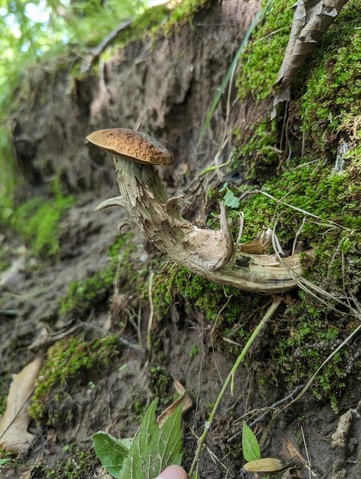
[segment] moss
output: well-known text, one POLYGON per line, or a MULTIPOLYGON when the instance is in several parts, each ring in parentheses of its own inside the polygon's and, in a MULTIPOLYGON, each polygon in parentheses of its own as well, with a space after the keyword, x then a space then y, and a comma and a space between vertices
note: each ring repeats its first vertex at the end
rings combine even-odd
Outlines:
MULTIPOLYGON (((288 41, 293 15, 292 7, 295 3, 291 0, 277 0, 270 6, 264 19, 256 29, 249 44, 240 59, 237 79, 238 97, 243 98, 251 97, 258 101, 267 98, 270 94, 278 73, 288 41)), ((264 8, 268 2, 264 0, 261 6, 264 8)))
MULTIPOLYGON (((12 141, 10 129, 0 125, 0 169, 1 173, 0 178, 0 225, 6 225, 13 208, 15 192, 20 183, 20 176, 14 158, 14 154, 12 146, 12 141)), ((3 116, 1 110, 1 98, 0 101, 0 118, 3 116)), ((7 121, 2 118, 3 122, 7 121)))
MULTIPOLYGON (((355 123, 360 114, 361 98, 361 75, 360 71, 361 55, 361 31, 357 26, 360 20, 361 0, 351 0, 344 8, 339 17, 324 36, 318 49, 312 56, 302 79, 304 85, 303 90, 299 103, 301 127, 312 147, 323 153, 331 151, 335 154, 338 140, 343 137, 352 145, 350 138, 355 134, 355 123)), ((360 128, 358 128, 358 140, 360 140, 360 128)))
POLYGON ((163 268, 162 274, 154 275, 153 286, 153 299, 155 310, 159 317, 166 317, 169 311, 170 306, 174 304, 180 305, 183 301, 190 314, 195 314, 196 309, 204 315, 206 321, 216 322, 215 334, 220 330, 222 336, 233 335, 232 328, 238 322, 236 336, 231 338, 242 342, 247 336, 258 317, 257 312, 268 299, 257 295, 252 296, 238 289, 230 287, 225 287, 205 279, 177 265, 173 265, 163 268), (251 309, 252 314, 248 314, 251 309))
POLYGON ((194 359, 200 352, 200 350, 198 345, 193 345, 190 349, 188 353, 189 357, 192 359, 194 359))
POLYGON ((59 309, 59 316, 71 315, 79 319, 86 317, 90 311, 104 304, 109 297, 111 289, 114 285, 116 278, 120 286, 124 287, 128 285, 136 286, 136 277, 140 277, 142 272, 136 271, 132 268, 130 258, 132 253, 135 249, 134 245, 130 240, 131 236, 128 234, 118 236, 109 248, 107 253, 109 260, 108 264, 104 270, 96 273, 89 277, 83 280, 76 280, 70 283, 67 294, 60 300, 59 309))
MULTIPOLYGON (((280 167, 285 160, 285 150, 290 150, 296 155, 304 154, 309 160, 315 160, 320 153, 326 158, 335 161, 337 150, 341 141, 355 151, 349 154, 356 158, 360 140, 359 116, 361 97, 361 80, 359 67, 361 59, 361 31, 356 27, 361 7, 361 0, 351 0, 344 8, 341 13, 310 57, 294 82, 292 92, 294 99, 288 108, 287 139, 287 146, 282 136, 285 132, 281 116, 270 121, 267 114, 245 130, 236 131, 236 150, 234 168, 241 169, 244 177, 251 180, 264 181, 280 167)), ((286 47, 293 13, 291 9, 292 1, 279 0, 272 5, 262 24, 258 26, 245 52, 240 59, 239 69, 237 78, 238 94, 241 99, 252 98, 259 102, 270 97, 286 47)))
POLYGON ((152 37, 157 34, 169 17, 170 13, 168 7, 164 5, 160 5, 147 9, 144 13, 139 15, 132 21, 131 25, 120 34, 115 45, 125 45, 131 42, 142 39, 146 36, 152 37))
MULTIPOLYGON (((245 199, 241 201, 239 209, 244 215, 244 231, 241 242, 246 242, 255 238, 259 232, 276 226, 276 232, 284 251, 290 253, 297 237, 296 244, 303 250, 313 248, 315 260, 313 265, 308 267, 308 278, 321 286, 327 286, 327 290, 332 291, 336 294, 341 294, 344 288, 356 295, 360 286, 360 266, 359 237, 361 229, 361 218, 359 208, 361 196, 361 185, 358 162, 353 158, 341 175, 335 172, 331 166, 323 163, 291 166, 280 175, 264 183, 262 190, 265 194, 258 191, 254 194, 247 195, 247 190, 252 192, 251 187, 233 188, 235 197, 245 194, 245 199)), ((238 218, 238 212, 235 210, 229 214, 238 218)))
MULTIPOLYGON (((272 333, 267 344, 264 345, 263 353, 269 364, 273 364, 272 368, 263 366, 264 372, 268 379, 278 384, 283 384, 292 387, 299 384, 305 383, 310 379, 310 375, 316 371, 326 359, 355 327, 354 320, 346 315, 337 317, 328 311, 322 310, 317 302, 313 302, 307 294, 300 292, 298 302, 287 306, 285 313, 276 322, 271 325, 272 333)), ((330 401, 334 409, 337 409, 338 398, 352 378, 350 373, 357 374, 361 367, 361 363, 357 349, 357 345, 349 345, 348 347, 340 350, 322 370, 312 386, 312 392, 317 399, 326 399, 330 401)))
MULTIPOLYGON (((0 242, 0 273, 10 267, 11 263, 9 256, 9 252, 7 246, 4 245, 4 243, 0 242)), ((1 306, 1 301, 0 304, 1 306)))
POLYGON ((57 255, 60 250, 60 236, 61 232, 60 223, 64 213, 74 204, 74 197, 70 196, 64 196, 61 191, 58 183, 54 181, 52 197, 47 198, 41 197, 34 197, 29 200, 24 202, 9 214, 8 224, 18 232, 22 237, 24 241, 28 242, 33 253, 38 256, 45 257, 52 257, 57 255))
POLYGON ((165 5, 159 5, 147 9, 133 20, 129 27, 124 30, 118 37, 113 47, 109 48, 103 55, 103 58, 111 57, 113 48, 126 45, 132 42, 139 40, 144 41, 146 37, 154 39, 162 35, 168 35, 175 31, 174 29, 186 23, 191 23, 196 12, 210 4, 210 0, 185 0, 171 10, 165 5))
POLYGON ((247 130, 234 130, 236 145, 232 169, 241 173, 246 180, 256 180, 258 181, 265 180, 272 176, 280 163, 282 158, 281 151, 279 147, 279 134, 278 119, 273 119, 250 125, 247 130))
POLYGON ((95 472, 95 470, 99 463, 92 448, 80 448, 69 446, 67 449, 65 458, 52 467, 44 465, 35 466, 32 470, 32 479, 84 479, 92 476, 95 472))
MULTIPOLYGON (((361 290, 361 258, 360 245, 361 223, 360 209, 361 189, 360 160, 353 154, 349 154, 342 173, 335 172, 333 166, 324 162, 299 164, 296 158, 277 176, 265 182, 262 187, 263 194, 258 190, 252 194, 252 187, 232 188, 235 197, 245 194, 238 209, 244 213, 245 226, 242 241, 250 241, 261 231, 277 225, 276 232, 284 250, 290 254, 295 239, 302 250, 313 248, 313 261, 305 255, 306 278, 336 297, 345 300, 359 297, 361 290)), ((355 328, 355 319, 342 313, 343 308, 329 298, 323 305, 311 296, 301 292, 293 305, 287 306, 286 312, 271 327, 271 332, 258 363, 259 378, 267 376, 267 383, 273 382, 291 387, 307 381, 323 362, 355 328), (341 310, 337 316, 334 311, 334 306, 341 310)), ((318 399, 328 399, 336 411, 339 396, 352 379, 360 373, 361 365, 355 346, 351 344, 339 352, 322 370, 311 389, 318 399)), ((236 208, 230 215, 239 217, 236 208)))
POLYGON ((173 397, 172 383, 173 383, 172 379, 168 371, 164 368, 158 365, 154 364, 150 369, 149 374, 149 386, 152 393, 153 398, 158 398, 158 408, 163 409, 161 408, 168 407, 173 397))
POLYGON ((260 193, 254 194, 242 202, 241 208, 245 216, 245 240, 254 238, 260 230, 273 226, 277 216, 277 234, 286 243, 294 239, 304 217, 308 218, 303 226, 299 240, 305 240, 308 245, 312 245, 323 237, 326 229, 331 224, 319 224, 326 221, 340 224, 344 228, 351 229, 361 229, 361 219, 359 215, 359 195, 361 195, 361 182, 352 181, 351 175, 352 167, 341 174, 334 173, 332 167, 323 164, 315 165, 306 164, 288 168, 279 176, 264 183, 262 190, 267 194, 271 195, 274 199, 260 193), (308 217, 305 211, 311 214, 308 217))
MULTIPOLYGON (((29 410, 29 414, 38 422, 45 421, 54 425, 62 418, 58 414, 56 406, 60 406, 71 388, 87 384, 97 373, 103 373, 106 368, 112 367, 114 358, 118 353, 118 340, 116 336, 108 336, 88 342, 78 337, 65 338, 54 345, 49 349, 48 354, 39 376, 29 410), (48 405, 53 401, 52 408, 48 405)), ((68 423, 72 418, 72 411, 66 411, 67 416, 63 415, 63 421, 68 423)))
POLYGON ((211 4, 211 0, 183 0, 171 13, 170 17, 164 28, 165 32, 169 32, 173 31, 175 27, 178 27, 187 23, 191 23, 194 16, 198 11, 205 8, 211 4))

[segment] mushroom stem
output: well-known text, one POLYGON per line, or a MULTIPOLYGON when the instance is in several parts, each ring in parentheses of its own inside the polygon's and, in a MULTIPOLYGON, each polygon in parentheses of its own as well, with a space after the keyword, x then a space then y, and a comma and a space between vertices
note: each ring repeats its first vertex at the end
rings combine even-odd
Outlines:
POLYGON ((270 294, 283 292, 298 286, 295 277, 302 272, 300 256, 296 255, 280 260, 274 255, 258 255, 235 251, 234 243, 228 228, 224 204, 221 207, 221 230, 199 229, 181 216, 177 197, 169 198, 154 167, 129 161, 126 157, 116 156, 114 160, 118 184, 121 196, 107 200, 96 209, 116 205, 124 207, 128 213, 132 222, 158 249, 167 254, 170 259, 215 282, 236 287, 243 290, 270 294))
POLYGON ((233 243, 230 239, 225 218, 225 212, 223 212, 222 227, 221 231, 198 228, 182 217, 177 197, 169 198, 154 167, 150 165, 146 165, 129 161, 121 156, 115 156, 114 161, 118 184, 121 196, 103 202, 99 207, 106 207, 119 204, 125 208, 134 223, 155 246, 175 261, 179 262, 190 269, 201 273, 205 271, 215 271, 229 262, 233 255, 233 243))

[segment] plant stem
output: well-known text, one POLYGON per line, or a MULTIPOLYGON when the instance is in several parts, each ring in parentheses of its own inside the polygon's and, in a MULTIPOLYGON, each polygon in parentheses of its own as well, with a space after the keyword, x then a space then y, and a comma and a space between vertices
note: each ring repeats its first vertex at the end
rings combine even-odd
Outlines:
POLYGON ((190 478, 191 478, 198 464, 199 459, 206 437, 211 426, 220 403, 225 393, 230 382, 233 382, 234 376, 238 368, 244 359, 247 353, 263 328, 264 328, 267 322, 272 316, 281 304, 281 298, 275 298, 263 317, 255 329, 237 358, 222 387, 222 388, 215 402, 207 421, 205 423, 204 429, 201 436, 199 437, 195 454, 189 474, 190 478))

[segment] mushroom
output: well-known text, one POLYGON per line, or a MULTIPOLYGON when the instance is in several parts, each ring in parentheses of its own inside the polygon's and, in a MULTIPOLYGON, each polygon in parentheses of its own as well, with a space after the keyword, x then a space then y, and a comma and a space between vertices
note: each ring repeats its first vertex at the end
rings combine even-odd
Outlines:
POLYGON ((120 191, 120 196, 106 200, 97 207, 96 211, 112 206, 122 206, 130 216, 129 222, 136 226, 147 238, 154 245, 171 259, 192 271, 218 283, 234 286, 243 290, 270 293, 277 293, 294 288, 296 285, 295 274, 301 274, 300 258, 296 255, 283 259, 282 263, 273 255, 254 255, 241 252, 235 253, 235 246, 228 227, 224 205, 221 204, 220 230, 201 229, 183 218, 180 212, 179 197, 168 197, 155 168, 156 165, 162 166, 171 165, 173 161, 170 153, 161 143, 146 134, 123 128, 115 128, 96 131, 87 136, 88 141, 98 147, 113 154, 118 186, 120 191))

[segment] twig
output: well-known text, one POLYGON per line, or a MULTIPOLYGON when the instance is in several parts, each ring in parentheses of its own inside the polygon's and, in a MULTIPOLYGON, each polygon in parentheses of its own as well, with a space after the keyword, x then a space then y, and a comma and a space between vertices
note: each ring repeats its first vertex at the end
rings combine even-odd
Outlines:
POLYGON ((234 375, 257 337, 265 326, 267 322, 277 310, 281 303, 281 299, 276 297, 255 329, 238 357, 226 379, 216 400, 207 421, 205 423, 203 431, 198 441, 194 458, 190 470, 189 476, 192 477, 192 475, 195 471, 198 465, 199 459, 201 453, 209 430, 214 420, 215 415, 222 399, 230 383, 234 382, 234 375))
POLYGON ((210 333, 212 345, 213 345, 214 335, 215 337, 215 332, 218 326, 218 322, 220 318, 222 313, 228 305, 233 296, 234 295, 230 295, 227 300, 221 308, 218 313, 213 326, 210 333))
POLYGON ((308 451, 308 449, 304 433, 303 427, 301 425, 301 432, 304 444, 307 459, 307 463, 308 467, 307 467, 309 474, 309 479, 312 479, 312 472, 310 458, 308 451))
POLYGON ((149 354, 151 348, 152 343, 152 339, 151 335, 153 322, 154 312, 154 306, 152 294, 153 292, 153 281, 154 273, 155 272, 151 271, 149 280, 148 291, 150 310, 147 329, 147 335, 146 348, 149 354))
MULTIPOLYGON (((292 391, 284 397, 271 405, 260 409, 255 409, 244 414, 239 418, 235 421, 233 425, 236 426, 246 418, 246 417, 251 416, 256 413, 262 413, 248 425, 252 428, 254 425, 263 420, 268 413, 272 412, 285 403, 294 398, 294 397, 304 386, 304 384, 298 386, 292 391)), ((226 441, 229 443, 243 433, 241 429, 226 441)))
POLYGON ((295 254, 295 253, 297 246, 297 242, 298 238, 301 233, 302 230, 304 226, 306 221, 306 217, 303 217, 302 222, 300 226, 295 234, 295 237, 293 242, 292 251, 291 255, 295 254))

